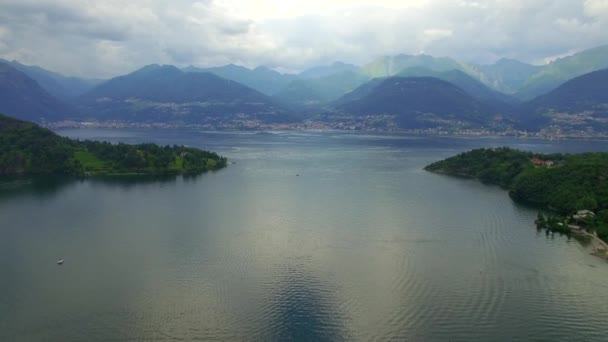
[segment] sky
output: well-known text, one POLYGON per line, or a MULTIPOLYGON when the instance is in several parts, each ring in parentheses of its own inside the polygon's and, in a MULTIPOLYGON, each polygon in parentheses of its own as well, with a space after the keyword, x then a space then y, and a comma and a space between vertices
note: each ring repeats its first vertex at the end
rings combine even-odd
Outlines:
POLYGON ((371 1, 357 0, 202 0, 196 1, 174 0, 0 0, 0 57, 80 77, 110 77, 130 72, 144 65, 152 63, 207 67, 232 63, 250 67, 262 65, 284 72, 295 72, 312 66, 341 61, 361 65, 383 55, 426 53, 438 57, 447 56, 469 63, 489 64, 500 58, 515 58, 529 63, 540 64, 592 47, 608 44, 608 0, 375 0, 371 1))

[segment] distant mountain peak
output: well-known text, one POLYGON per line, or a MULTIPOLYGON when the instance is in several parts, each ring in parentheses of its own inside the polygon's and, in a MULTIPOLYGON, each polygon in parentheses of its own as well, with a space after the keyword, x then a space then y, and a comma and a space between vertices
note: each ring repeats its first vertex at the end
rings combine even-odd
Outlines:
POLYGON ((560 85, 569 80, 588 73, 608 68, 608 45, 604 45, 582 51, 570 56, 558 59, 542 67, 540 71, 529 77, 523 85, 518 91, 518 95, 521 99, 528 100, 540 95, 545 94, 556 88, 560 85))
POLYGON ((395 76, 370 81, 338 101, 338 114, 359 117, 377 117, 382 120, 390 120, 400 128, 424 128, 441 126, 449 122, 449 125, 466 123, 471 126, 479 126, 492 121, 492 110, 460 88, 448 82, 432 77, 407 77, 395 76))
POLYGON ((133 73, 114 78, 96 87, 78 98, 78 102, 83 110, 98 119, 105 120, 119 120, 135 122, 212 124, 232 122, 231 120, 257 120, 265 122, 278 122, 289 119, 286 111, 275 105, 269 97, 236 81, 224 78, 203 69, 198 72, 183 72, 173 66, 149 65, 133 73))
POLYGON ((31 78, 25 73, 15 68, 9 64, 0 62, 0 112, 6 113, 17 118, 38 122, 42 119, 52 121, 64 119, 70 117, 73 113, 72 108, 51 95, 40 86, 35 80, 31 78))
POLYGON ((180 71, 178 68, 172 65, 160 64, 148 64, 150 65, 146 65, 139 69, 134 72, 144 72, 161 70, 174 71, 180 71))
POLYGON ((512 58, 500 58, 500 59, 496 61, 496 62, 492 64, 496 66, 509 65, 520 65, 518 66, 525 65, 532 65, 512 58))
POLYGON ((328 76, 340 72, 360 69, 355 65, 346 63, 338 61, 336 61, 331 64, 327 65, 323 65, 310 68, 303 71, 299 74, 300 77, 306 79, 314 78, 318 78, 328 76))

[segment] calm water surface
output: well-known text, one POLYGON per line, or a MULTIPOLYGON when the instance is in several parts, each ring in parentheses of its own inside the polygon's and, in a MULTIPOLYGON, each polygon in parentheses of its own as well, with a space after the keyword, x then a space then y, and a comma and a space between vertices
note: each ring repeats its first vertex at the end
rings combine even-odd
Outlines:
POLYGON ((608 149, 605 142, 483 138, 448 138, 330 133, 208 133, 183 131, 69 130, 60 132, 66 136, 129 142, 152 141, 165 144, 184 144, 218 151, 236 163, 223 170, 194 177, 67 181, 0 181, 0 341, 55 341, 294 340, 313 341, 336 340, 439 340, 462 341, 481 340, 608 341, 608 262, 590 255, 588 249, 577 241, 536 231, 533 223, 537 211, 514 204, 503 190, 471 181, 422 172, 425 164, 475 147, 508 146, 543 152, 574 152, 608 149), (66 259, 63 267, 55 264, 58 257, 66 259))

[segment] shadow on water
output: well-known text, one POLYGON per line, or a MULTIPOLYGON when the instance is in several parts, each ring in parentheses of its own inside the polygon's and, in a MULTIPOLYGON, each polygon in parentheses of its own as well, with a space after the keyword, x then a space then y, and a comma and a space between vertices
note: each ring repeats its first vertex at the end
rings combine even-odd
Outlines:
POLYGON ((339 307, 338 300, 335 295, 338 289, 331 290, 332 286, 323 281, 312 273, 294 266, 287 269, 282 281, 277 284, 270 309, 272 318, 270 323, 272 339, 282 341, 330 341, 347 339, 348 333, 344 324, 345 318, 339 307))

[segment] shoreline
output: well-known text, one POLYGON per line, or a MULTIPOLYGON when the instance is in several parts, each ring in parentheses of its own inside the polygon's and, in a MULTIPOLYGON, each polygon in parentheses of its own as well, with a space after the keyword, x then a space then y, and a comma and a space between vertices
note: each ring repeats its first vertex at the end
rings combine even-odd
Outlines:
POLYGON ((56 131, 70 129, 126 129, 149 130, 188 130, 210 132, 249 132, 253 133, 268 132, 330 132, 388 135, 386 134, 449 137, 476 138, 496 138, 503 137, 507 138, 553 140, 591 140, 604 141, 608 140, 608 133, 595 135, 559 134, 550 134, 543 132, 511 131, 494 131, 482 129, 478 130, 472 129, 468 130, 456 131, 441 129, 375 129, 356 129, 304 124, 285 125, 281 124, 238 127, 220 127, 204 125, 194 125, 154 123, 105 122, 79 122, 67 121, 61 122, 44 123, 43 127, 56 131))
POLYGON ((577 235, 589 237, 591 240, 590 244, 593 250, 591 254, 603 258, 608 259, 608 243, 597 236, 588 232, 584 231, 577 232, 571 232, 577 235))

